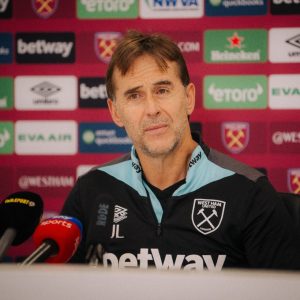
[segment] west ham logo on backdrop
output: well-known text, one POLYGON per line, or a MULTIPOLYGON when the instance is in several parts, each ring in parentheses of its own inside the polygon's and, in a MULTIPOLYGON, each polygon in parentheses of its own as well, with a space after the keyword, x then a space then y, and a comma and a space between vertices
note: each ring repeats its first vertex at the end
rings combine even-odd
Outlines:
POLYGON ((122 34, 118 32, 97 32, 99 33, 95 33, 94 39, 95 51, 98 58, 102 61, 106 63, 110 61, 112 55, 117 45, 118 41, 122 36, 122 34))
POLYGON ((298 169, 288 169, 287 175, 288 185, 289 190, 291 193, 298 194, 300 195, 300 168, 296 168, 298 169))
POLYGON ((221 129, 222 133, 222 141, 226 149, 232 153, 236 154, 241 152, 242 151, 247 147, 249 140, 250 133, 249 124, 246 122, 224 122, 221 129))
POLYGON ((205 235, 209 234, 217 230, 221 223, 223 218, 226 203, 224 201, 211 199, 195 199, 194 202, 192 212, 192 222, 195 228, 200 232, 205 235))
POLYGON ((45 18, 47 18, 54 14, 57 8, 59 0, 31 0, 33 9, 36 14, 40 17, 45 18))

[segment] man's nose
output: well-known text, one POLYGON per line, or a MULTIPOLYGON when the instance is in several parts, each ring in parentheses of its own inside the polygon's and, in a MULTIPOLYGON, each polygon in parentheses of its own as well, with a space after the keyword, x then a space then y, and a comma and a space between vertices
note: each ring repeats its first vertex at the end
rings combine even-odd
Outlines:
POLYGON ((152 116, 157 116, 160 112, 160 106, 157 100, 152 94, 151 94, 147 96, 146 103, 146 111, 147 115, 152 116))

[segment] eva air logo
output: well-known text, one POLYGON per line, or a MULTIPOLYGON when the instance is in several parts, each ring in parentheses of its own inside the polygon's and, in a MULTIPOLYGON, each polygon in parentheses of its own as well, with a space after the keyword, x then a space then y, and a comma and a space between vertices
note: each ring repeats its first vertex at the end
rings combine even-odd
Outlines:
POLYGON ((13 133, 13 123, 11 122, 0 122, 0 154, 12 154, 13 152, 13 142, 14 138, 13 133))
POLYGON ((0 109, 9 109, 13 107, 13 79, 9 77, 1 77, 0 80, 0 109))
POLYGON ((124 0, 102 1, 78 0, 77 1, 77 14, 78 18, 83 19, 111 19, 116 18, 120 19, 125 18, 129 19, 132 18, 137 18, 138 14, 138 0, 124 0))
POLYGON ((267 59, 267 30, 207 30, 205 33, 205 61, 209 63, 224 63, 241 62, 250 63, 265 62, 267 59))
POLYGON ((263 109, 267 107, 267 76, 206 76, 204 80, 204 105, 206 109, 263 109))

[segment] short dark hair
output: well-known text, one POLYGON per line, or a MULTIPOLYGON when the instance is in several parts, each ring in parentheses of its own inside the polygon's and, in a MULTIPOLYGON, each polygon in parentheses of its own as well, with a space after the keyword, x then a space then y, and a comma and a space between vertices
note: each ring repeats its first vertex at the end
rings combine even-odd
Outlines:
POLYGON ((182 54, 176 43, 174 42, 168 37, 162 34, 155 33, 149 34, 133 30, 129 30, 119 43, 113 54, 106 73, 106 87, 108 96, 111 100, 115 98, 115 89, 113 81, 113 74, 116 67, 120 71, 122 75, 126 74, 131 66, 137 58, 145 54, 152 56, 162 70, 167 70, 167 61, 176 62, 179 70, 179 76, 184 86, 188 86, 190 79, 186 63, 182 54))

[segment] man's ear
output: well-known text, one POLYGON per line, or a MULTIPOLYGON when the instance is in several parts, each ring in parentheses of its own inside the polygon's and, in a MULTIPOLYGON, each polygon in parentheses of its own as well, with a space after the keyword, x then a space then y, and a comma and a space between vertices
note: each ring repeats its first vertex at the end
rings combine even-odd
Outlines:
POLYGON ((107 100, 107 104, 111 115, 112 119, 116 125, 120 127, 124 127, 123 123, 122 122, 118 113, 118 109, 117 109, 115 101, 112 101, 114 100, 108 98, 107 100))
POLYGON ((187 104, 187 111, 188 115, 191 115, 194 110, 195 104, 195 96, 196 98, 195 91, 195 85, 193 83, 189 83, 186 88, 187 104))

